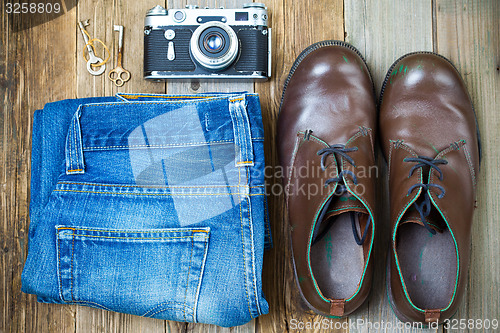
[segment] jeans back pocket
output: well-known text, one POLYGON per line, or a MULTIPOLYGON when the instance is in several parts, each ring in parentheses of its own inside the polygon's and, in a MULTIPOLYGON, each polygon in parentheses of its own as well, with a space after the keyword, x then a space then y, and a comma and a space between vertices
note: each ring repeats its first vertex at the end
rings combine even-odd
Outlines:
POLYGON ((210 228, 179 228, 144 230, 123 230, 80 227, 56 225, 59 293, 64 302, 79 304, 120 312, 175 321, 196 322, 196 308, 207 252, 210 228))

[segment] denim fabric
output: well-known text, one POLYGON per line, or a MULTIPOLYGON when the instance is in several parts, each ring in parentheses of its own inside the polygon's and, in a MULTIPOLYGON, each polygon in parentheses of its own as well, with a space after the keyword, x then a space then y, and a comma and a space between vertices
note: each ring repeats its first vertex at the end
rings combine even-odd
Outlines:
POLYGON ((270 245, 270 235, 265 201, 264 172, 263 129, 258 95, 246 93, 230 94, 204 94, 181 96, 171 95, 125 94, 109 97, 66 100, 49 104, 35 113, 33 128, 30 219, 28 256, 22 276, 22 291, 37 295, 40 302, 84 305, 108 310, 161 319, 231 326, 240 325, 268 311, 268 305, 262 293, 262 264, 264 247, 270 245))

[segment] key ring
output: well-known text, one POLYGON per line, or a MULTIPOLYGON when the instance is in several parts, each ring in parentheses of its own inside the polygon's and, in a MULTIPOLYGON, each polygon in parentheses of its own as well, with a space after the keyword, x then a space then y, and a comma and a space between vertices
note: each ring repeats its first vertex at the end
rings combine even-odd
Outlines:
POLYGON ((129 80, 131 76, 130 72, 121 67, 116 67, 109 72, 108 76, 111 81, 117 86, 119 87, 123 86, 123 84, 129 80))
MULTIPOLYGON (((108 48, 100 39, 96 38, 91 38, 88 42, 83 49, 82 52, 83 57, 86 62, 88 62, 89 58, 88 60, 85 55, 85 51, 87 48, 87 46, 90 46, 94 52, 94 54, 96 53, 95 46, 93 42, 95 41, 100 43, 104 48, 107 52, 108 55, 105 60, 104 60, 97 64, 92 64, 90 65, 94 67, 98 67, 102 66, 108 62, 110 58, 110 52, 108 48)), ((83 32, 90 38, 90 35, 84 30, 83 32)))

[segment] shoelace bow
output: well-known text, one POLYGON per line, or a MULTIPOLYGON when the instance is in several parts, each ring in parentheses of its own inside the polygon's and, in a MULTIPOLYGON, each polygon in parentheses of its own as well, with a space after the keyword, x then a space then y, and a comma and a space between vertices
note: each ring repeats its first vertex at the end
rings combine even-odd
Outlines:
MULTIPOLYGON (((345 148, 345 145, 340 144, 336 144, 320 150, 316 153, 321 156, 321 167, 324 172, 326 169, 326 160, 329 155, 339 155, 346 159, 351 165, 355 166, 354 160, 346 153, 357 151, 358 147, 345 148)), ((332 183, 337 183, 337 187, 334 194, 339 197, 348 192, 343 179, 344 176, 350 175, 354 184, 358 184, 357 178, 353 172, 349 170, 342 170, 336 177, 330 178, 325 181, 325 187, 332 183)), ((359 236, 356 228, 356 224, 354 212, 350 212, 352 228, 355 240, 358 245, 362 245, 366 238, 369 227, 371 223, 371 216, 369 217, 365 228, 361 238, 359 236)), ((322 221, 334 196, 331 196, 325 204, 318 221, 322 221)))
MULTIPOLYGON (((430 184, 418 183, 411 186, 408 191, 408 196, 416 188, 421 187, 424 194, 424 199, 421 204, 417 204, 417 202, 414 202, 415 209, 419 212, 422 222, 424 226, 431 234, 435 235, 436 231, 432 229, 426 220, 430 213, 432 205, 430 200, 429 189, 430 187, 434 187, 440 190, 440 194, 436 195, 440 199, 445 195, 445 189, 441 185, 435 184, 430 184)), ((440 164, 447 165, 448 161, 441 159, 434 159, 429 157, 423 156, 419 156, 416 158, 406 158, 402 161, 407 162, 412 162, 417 164, 413 166, 410 172, 409 176, 413 176, 412 175, 416 169, 423 167, 427 165, 432 169, 435 169, 439 174, 439 178, 442 182, 443 178, 443 174, 441 170, 437 165, 440 164)))

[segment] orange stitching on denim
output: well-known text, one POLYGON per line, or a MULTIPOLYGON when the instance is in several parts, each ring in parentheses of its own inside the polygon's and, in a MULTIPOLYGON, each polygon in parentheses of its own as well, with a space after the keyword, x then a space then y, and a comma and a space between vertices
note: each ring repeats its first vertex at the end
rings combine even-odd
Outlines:
POLYGON ((210 231, 204 230, 192 230, 192 232, 202 232, 207 233, 210 231))
MULTIPOLYGON (((72 142, 71 138, 68 138, 68 143, 69 159, 70 159, 68 168, 73 168, 73 161, 72 152, 72 148, 71 146, 72 142)), ((70 136, 72 132, 70 126, 69 132, 70 136)), ((73 124, 74 122, 74 117, 76 116, 73 116, 73 124)))
MULTIPOLYGON (((256 304, 258 303, 258 300, 256 288, 256 283, 255 278, 256 280, 255 271, 255 266, 254 249, 253 245, 251 249, 252 255, 251 261, 252 263, 252 276, 253 284, 252 288, 254 292, 254 296, 256 304)), ((250 208, 251 207, 250 200, 247 196, 245 199, 245 200, 250 208)), ((252 237, 253 235, 253 231, 251 228, 250 232, 251 230, 252 237)), ((253 237, 251 240, 253 244, 253 237)), ((253 316, 251 313, 251 317, 253 318, 253 316)), ((248 222, 251 223, 251 221, 248 222)))
POLYGON ((97 149, 120 148, 137 148, 142 147, 147 148, 151 148, 174 147, 179 147, 205 144, 207 145, 220 143, 224 144, 225 143, 232 143, 235 141, 232 139, 226 139, 228 140, 208 141, 210 142, 205 141, 201 142, 191 142, 174 144, 152 145, 122 145, 118 146, 88 147, 84 147, 82 148, 86 150, 97 149))
MULTIPOLYGON (((192 98, 206 98, 217 97, 221 96, 220 94, 216 94, 210 95, 206 94, 200 95, 179 95, 171 94, 173 95, 157 94, 145 94, 121 93, 116 93, 117 96, 125 98, 125 96, 126 96, 133 99, 136 98, 142 97, 159 98, 177 98, 181 97, 192 98)), ((253 96, 258 96, 258 94, 254 93, 244 93, 244 95, 253 96)), ((235 95, 233 94, 229 94, 229 93, 225 95, 235 95)))
POLYGON ((237 162, 237 164, 251 164, 254 162, 252 161, 240 161, 242 162, 237 162))
MULTIPOLYGON (((72 132, 73 137, 74 141, 75 156, 76 164, 77 168, 79 165, 77 148, 76 131, 76 129, 78 125, 77 119, 74 115, 74 128, 72 132), (75 133, 73 133, 74 131, 75 133)), ((82 171, 84 170, 80 170, 78 171, 82 171)))
POLYGON ((126 99, 151 98, 155 98, 176 99, 190 98, 197 99, 206 99, 214 97, 216 97, 216 95, 207 95, 203 96, 191 95, 193 96, 185 95, 178 95, 180 96, 174 95, 169 96, 165 95, 136 95, 120 94, 119 96, 124 98, 126 99))
POLYGON ((142 230, 144 231, 136 230, 104 230, 84 228, 83 228, 61 227, 56 229, 58 230, 73 230, 73 231, 77 230, 86 231, 105 232, 109 232, 120 233, 124 232, 133 233, 155 233, 176 232, 181 232, 179 233, 192 232, 190 233, 198 232, 209 233, 209 231, 205 230, 185 230, 187 229, 181 230, 142 230))
POLYGON ((71 284, 70 290, 71 292, 71 297, 72 301, 75 300, 74 295, 73 289, 73 285, 74 273, 73 274, 74 268, 73 264, 74 262, 74 241, 75 237, 74 236, 74 232, 72 235, 72 246, 71 263, 71 280, 70 278, 71 284))
MULTIPOLYGON (((72 145, 71 147, 72 142, 71 137, 67 138, 69 139, 68 146, 70 158, 69 164, 69 168, 73 169, 73 164, 72 149, 72 145)), ((71 127, 70 126, 69 133, 71 136, 72 132, 71 127)), ((73 116, 72 122, 74 126, 74 117, 76 116, 73 116)))
POLYGON ((114 239, 136 240, 152 240, 173 239, 181 239, 190 238, 194 238, 197 236, 189 236, 169 237, 124 237, 104 236, 93 235, 81 234, 74 234, 73 232, 72 236, 87 237, 95 238, 114 239))
POLYGON ((191 252, 189 265, 186 283, 185 295, 184 299, 183 310, 184 316, 184 320, 187 321, 186 316, 186 307, 187 293, 189 285, 190 269, 191 269, 193 253, 194 249, 194 241, 195 240, 191 239, 191 252))
MULTIPOLYGON (((136 102, 129 105, 153 105, 151 104, 164 105, 169 103, 178 104, 186 104, 193 103, 206 102, 204 99, 203 100, 199 100, 181 101, 183 102, 176 101, 154 102, 136 102)), ((89 108, 99 106, 121 106, 125 104, 123 103, 96 103, 94 104, 88 104, 82 105, 82 108, 89 108)), ((213 101, 226 100, 226 98, 215 98, 210 100, 210 102, 213 101)))
POLYGON ((59 238, 59 234, 56 229, 57 248, 58 260, 58 265, 59 263, 58 271, 59 291, 61 299, 61 301, 62 299, 65 303, 66 301, 63 296, 62 286, 61 275, 61 270, 60 272, 61 266, 61 261, 60 257, 61 249, 61 239, 59 238))
MULTIPOLYGON (((251 310, 248 292, 246 272, 246 263, 245 248, 243 231, 243 227, 242 206, 242 201, 241 199, 239 204, 240 208, 240 224, 241 238, 242 244, 243 264, 243 271, 245 286, 245 292, 247 299, 247 303, 250 316, 253 318, 251 310)), ((241 169, 238 169, 239 177, 239 181, 238 183, 240 186, 241 182, 241 169)))
POLYGON ((68 170, 68 172, 74 172, 83 171, 83 169, 71 169, 73 170, 68 170))
POLYGON ((111 192, 88 191, 72 190, 65 190, 57 189, 53 192, 68 192, 83 193, 104 194, 127 195, 131 195, 154 196, 221 196, 226 195, 230 196, 231 195, 246 195, 253 196, 264 195, 264 193, 257 194, 235 193, 195 193, 187 194, 181 193, 177 194, 169 193, 133 193, 111 192))
MULTIPOLYGON (((103 147, 95 146, 88 146, 81 148, 84 150, 95 150, 117 148, 161 148, 176 147, 180 147, 206 144, 204 145, 219 144, 234 143, 234 139, 230 139, 226 140, 211 141, 197 142, 191 142, 175 144, 150 145, 129 145, 107 146, 101 146, 103 147)), ((252 141, 259 140, 265 140, 261 136, 256 138, 251 138, 252 141)))
MULTIPOLYGON (((89 183, 80 182, 82 183, 74 182, 58 182, 57 184, 77 185, 81 185, 110 187, 119 187, 142 188, 165 189, 188 188, 219 188, 236 187, 240 187, 240 185, 221 185, 199 186, 173 186, 151 185, 131 185, 111 184, 89 183)), ((249 188, 263 188, 265 185, 260 185, 258 186, 249 186, 249 188)))
MULTIPOLYGON (((153 104, 158 104, 158 105, 162 104, 162 105, 171 103, 175 105, 176 104, 185 104, 192 103, 207 102, 206 99, 208 98, 201 98, 203 99, 184 101, 180 102, 176 101, 154 102, 138 102, 130 103, 130 105, 153 104)), ((108 102, 104 102, 106 103, 92 103, 81 105, 82 108, 86 108, 85 107, 89 108, 99 106, 120 106, 124 104, 125 103, 108 102)), ((227 96, 218 98, 210 98, 209 102, 216 101, 221 101, 228 100, 227 96)), ((246 94, 244 95, 253 96, 258 96, 258 94, 246 94)), ((150 97, 155 97, 153 96, 147 96, 150 97)))
MULTIPOLYGON (((57 184, 78 185, 99 186, 116 187, 120 187, 143 188, 151 188, 164 189, 187 188, 219 188, 236 187, 240 187, 240 185, 221 185, 199 186, 177 186, 147 185, 141 186, 143 185, 132 185, 110 184, 91 183, 65 182, 59 182, 57 184)), ((248 188, 263 188, 265 185, 260 185, 258 186, 251 186, 248 188)))
MULTIPOLYGON (((64 148, 67 149, 67 150, 69 154, 69 162, 66 167, 72 169, 73 167, 72 149, 71 148, 71 139, 69 138, 67 138, 66 143, 67 143, 67 147, 64 148)), ((69 132, 71 133, 71 128, 70 126, 69 132)), ((67 156, 64 157, 67 159, 67 156)))
POLYGON ((239 98, 233 99, 228 100, 231 102, 242 101, 245 99, 242 97, 239 98))
MULTIPOLYGON (((251 241, 252 245, 251 249, 252 255, 252 268, 253 288, 254 292, 255 302, 256 303, 258 312, 260 312, 260 308, 258 305, 258 300, 256 287, 255 260, 255 252, 254 254, 255 249, 253 241, 253 223, 252 225, 253 220, 250 220, 251 218, 251 205, 250 198, 247 196, 245 199, 248 205, 249 209, 249 221, 251 234, 251 241)), ((248 168, 245 169, 247 181, 247 187, 250 181, 250 178, 248 174, 248 168)))

